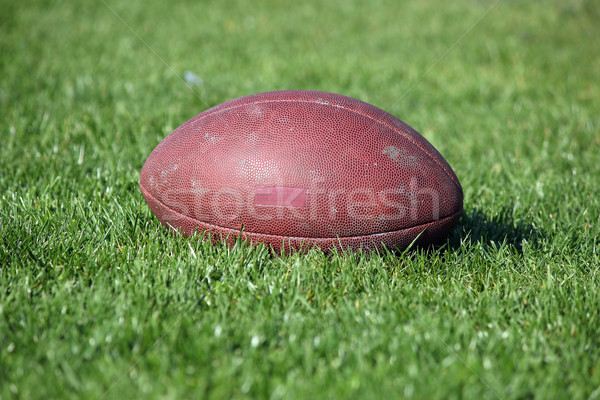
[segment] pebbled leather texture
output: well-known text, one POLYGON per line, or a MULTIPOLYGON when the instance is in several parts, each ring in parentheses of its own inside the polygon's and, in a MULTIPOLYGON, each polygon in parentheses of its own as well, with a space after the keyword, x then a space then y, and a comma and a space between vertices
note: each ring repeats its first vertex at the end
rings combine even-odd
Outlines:
POLYGON ((442 241, 456 224, 462 212, 463 192, 457 177, 439 152, 417 132, 395 117, 369 104, 341 95, 312 91, 277 91, 238 98, 208 109, 177 128, 154 149, 140 172, 140 188, 152 211, 165 226, 188 235, 197 232, 210 231, 216 239, 223 238, 231 242, 239 235, 253 242, 264 242, 275 250, 316 246, 328 250, 335 247, 374 249, 383 246, 405 248, 422 232, 419 243, 426 244, 442 241))

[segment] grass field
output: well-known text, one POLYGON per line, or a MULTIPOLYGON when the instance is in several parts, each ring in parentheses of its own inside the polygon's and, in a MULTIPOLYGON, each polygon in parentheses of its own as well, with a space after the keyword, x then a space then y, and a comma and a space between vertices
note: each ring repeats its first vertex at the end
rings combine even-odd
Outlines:
POLYGON ((201 1, 161 2, 155 1, 75 0, 67 2, 0 0, 0 398, 34 399, 220 398, 485 399, 600 399, 600 5, 594 0, 520 2, 508 0, 406 1, 201 1), (317 251, 273 258, 267 250, 239 243, 233 248, 170 235, 150 212, 138 188, 139 172, 150 151, 174 128, 206 108, 236 97, 277 89, 315 89, 352 96, 389 111, 421 132, 451 163, 465 190, 465 215, 444 246, 399 253, 325 255, 317 251))

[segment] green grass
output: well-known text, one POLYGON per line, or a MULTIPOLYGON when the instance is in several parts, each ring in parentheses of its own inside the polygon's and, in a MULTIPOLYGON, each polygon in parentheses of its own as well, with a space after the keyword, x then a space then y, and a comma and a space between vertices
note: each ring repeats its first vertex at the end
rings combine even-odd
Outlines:
POLYGON ((460 0, 451 2, 265 1, 176 2, 113 1, 86 1, 0 0, 0 398, 271 398, 349 398, 600 399, 600 57, 600 7, 595 0, 521 2, 460 0), (416 128, 441 151, 459 176, 465 190, 465 214, 444 247, 398 254, 294 254, 273 258, 266 249, 238 244, 233 248, 170 235, 149 211, 137 186, 141 167, 152 149, 175 127, 206 108, 238 96, 278 89, 317 89, 356 97, 387 110, 416 128), (201 85, 186 86, 181 78, 188 69, 203 79, 201 85))

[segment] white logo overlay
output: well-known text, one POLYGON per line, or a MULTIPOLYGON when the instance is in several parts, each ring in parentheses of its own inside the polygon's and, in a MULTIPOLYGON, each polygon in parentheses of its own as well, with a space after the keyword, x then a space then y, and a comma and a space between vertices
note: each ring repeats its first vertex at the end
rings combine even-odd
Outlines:
POLYGON ((440 194, 434 188, 420 187, 417 182, 417 178, 412 177, 407 185, 379 190, 371 188, 337 189, 328 189, 316 184, 308 188, 277 186, 258 186, 250 190, 231 187, 215 189, 200 187, 196 184, 192 189, 178 188, 166 188, 153 195, 168 208, 179 214, 204 222, 233 221, 239 218, 261 221, 283 220, 312 221, 327 219, 331 221, 355 221, 365 223, 369 221, 392 221, 403 220, 409 222, 416 222, 422 220, 436 221, 440 219, 440 194))

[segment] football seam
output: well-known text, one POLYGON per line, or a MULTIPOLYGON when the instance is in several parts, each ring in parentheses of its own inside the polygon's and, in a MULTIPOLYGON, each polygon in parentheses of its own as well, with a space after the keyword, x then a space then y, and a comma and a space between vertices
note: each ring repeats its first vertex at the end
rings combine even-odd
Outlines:
POLYGON ((140 184, 140 188, 143 194, 151 198, 156 202, 164 206, 164 208, 180 216, 208 226, 208 228, 211 228, 228 231, 231 233, 246 233, 252 235, 258 235, 275 238, 305 240, 320 240, 343 239, 349 239, 365 237, 365 238, 399 232, 406 230, 412 229, 453 218, 463 213, 463 208, 447 216, 442 217, 436 220, 395 230, 391 231, 380 232, 363 235, 346 236, 324 237, 293 236, 279 235, 258 232, 241 230, 236 229, 202 221, 179 212, 171 208, 151 194, 149 191, 140 184))
MULTIPOLYGON (((348 111, 365 117, 375 122, 385 126, 400 134, 408 140, 415 146, 422 150, 426 154, 442 169, 460 191, 462 194, 462 189, 460 185, 457 181, 444 165, 426 149, 413 140, 410 136, 396 127, 384 121, 379 120, 371 116, 346 107, 342 105, 333 106, 330 104, 324 104, 317 101, 290 99, 278 99, 274 100, 268 100, 256 101, 249 103, 239 104, 228 108, 212 110, 210 109, 206 110, 207 114, 201 113, 197 118, 193 118, 183 125, 201 120, 209 116, 253 104, 260 104, 282 102, 300 102, 312 104, 316 104, 344 109, 348 111)), ((383 110, 357 99, 353 99, 361 102, 368 106, 373 107, 395 118, 396 117, 383 110)), ((212 108, 219 108, 216 106, 212 108)))

